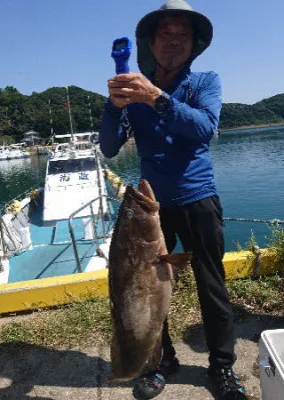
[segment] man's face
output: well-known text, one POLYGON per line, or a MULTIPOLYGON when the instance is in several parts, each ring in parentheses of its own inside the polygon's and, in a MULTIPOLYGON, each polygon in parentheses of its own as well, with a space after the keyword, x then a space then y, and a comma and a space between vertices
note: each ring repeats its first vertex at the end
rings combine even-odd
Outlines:
POLYGON ((184 16, 169 16, 161 19, 156 30, 154 40, 151 45, 151 49, 154 56, 158 63, 166 70, 170 71, 180 67, 187 61, 191 54, 193 46, 193 37, 192 28, 188 19, 184 16))

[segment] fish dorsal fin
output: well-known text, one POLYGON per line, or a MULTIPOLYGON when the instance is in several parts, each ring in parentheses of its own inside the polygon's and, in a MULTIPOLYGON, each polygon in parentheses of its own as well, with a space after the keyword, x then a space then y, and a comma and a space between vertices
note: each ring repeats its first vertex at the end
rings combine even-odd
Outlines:
POLYGON ((189 266, 192 259, 192 252, 186 252, 182 253, 176 253, 172 254, 160 255, 158 257, 158 261, 161 263, 167 263, 171 264, 174 268, 180 269, 184 269, 188 267, 189 266))

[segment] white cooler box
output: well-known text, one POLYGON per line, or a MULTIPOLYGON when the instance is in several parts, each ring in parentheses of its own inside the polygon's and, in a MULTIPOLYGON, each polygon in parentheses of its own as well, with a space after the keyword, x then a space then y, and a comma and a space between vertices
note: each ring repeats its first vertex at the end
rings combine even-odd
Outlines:
POLYGON ((262 332, 259 344, 260 379, 260 381, 262 392, 262 400, 284 400, 284 329, 278 329, 276 330, 267 330, 262 332))

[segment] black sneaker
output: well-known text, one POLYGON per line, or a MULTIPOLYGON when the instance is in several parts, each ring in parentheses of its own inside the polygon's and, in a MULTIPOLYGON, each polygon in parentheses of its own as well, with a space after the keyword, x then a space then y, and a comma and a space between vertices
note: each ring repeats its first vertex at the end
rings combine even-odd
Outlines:
POLYGON ((179 366, 179 362, 177 358, 174 358, 170 360, 162 360, 159 366, 159 370, 151 371, 146 374, 142 375, 135 384, 133 391, 134 397, 139 400, 146 400, 151 399, 159 395, 163 390, 166 384, 166 378, 171 375, 177 372, 179 366))
POLYGON ((209 367, 208 373, 213 382, 216 387, 217 392, 218 396, 218 399, 223 400, 247 400, 248 398, 246 394, 246 389, 243 385, 242 386, 238 377, 234 372, 232 368, 219 368, 209 367))

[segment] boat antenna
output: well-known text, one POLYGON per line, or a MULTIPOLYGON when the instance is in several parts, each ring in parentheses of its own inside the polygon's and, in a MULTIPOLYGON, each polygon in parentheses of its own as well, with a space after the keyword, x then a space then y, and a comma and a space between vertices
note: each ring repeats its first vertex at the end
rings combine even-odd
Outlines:
MULTIPOLYGON (((99 192, 99 212, 101 213, 101 217, 103 233, 105 235, 104 213, 103 202, 102 184, 101 179, 101 167, 96 145, 95 146, 94 144, 93 149, 95 155, 95 159, 97 174, 97 181, 99 192)), ((90 95, 87 96, 88 100, 88 104, 90 121, 91 130, 92 134, 94 131, 94 127, 92 114, 90 98, 90 95)))
POLYGON ((50 121, 51 137, 52 146, 54 143, 54 134, 53 123, 52 114, 51 105, 51 101, 49 98, 48 102, 49 108, 50 121))
POLYGON ((69 115, 70 129, 71 136, 71 140, 74 144, 73 124, 72 121, 71 106, 69 98, 68 86, 65 87, 66 90, 67 102, 66 104, 68 108, 69 115))
POLYGON ((90 99, 90 95, 87 96, 88 100, 89 114, 90 121, 91 131, 92 132, 94 132, 94 127, 92 114, 91 105, 90 99))

